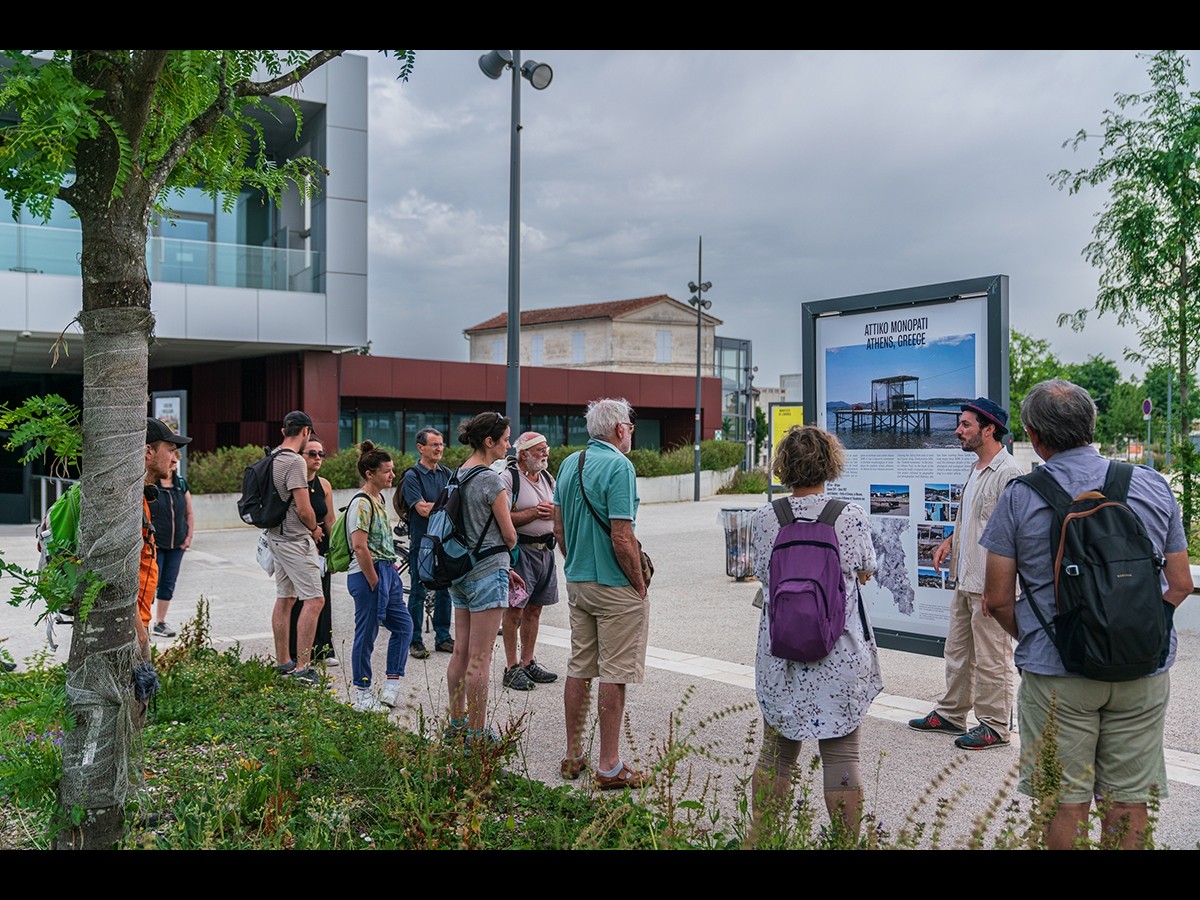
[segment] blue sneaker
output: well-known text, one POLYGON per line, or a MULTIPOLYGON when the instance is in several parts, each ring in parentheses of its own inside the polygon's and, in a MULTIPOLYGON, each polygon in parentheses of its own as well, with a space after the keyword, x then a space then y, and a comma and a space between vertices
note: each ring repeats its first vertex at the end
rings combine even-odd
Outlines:
POLYGON ((957 738, 954 743, 957 748, 968 750, 979 750, 1008 745, 1009 741, 1001 738, 999 734, 989 726, 981 723, 968 731, 964 736, 957 738))

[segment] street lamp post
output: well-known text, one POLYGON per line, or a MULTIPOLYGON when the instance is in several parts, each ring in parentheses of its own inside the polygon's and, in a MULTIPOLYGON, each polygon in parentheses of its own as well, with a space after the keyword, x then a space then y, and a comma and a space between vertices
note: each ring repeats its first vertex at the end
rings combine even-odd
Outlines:
POLYGON ((701 389, 702 367, 702 320, 703 310, 711 307, 711 301, 703 298, 703 294, 711 288, 712 282, 702 282, 702 235, 698 247, 698 273, 696 282, 689 282, 688 288, 694 295, 687 301, 695 307, 697 312, 696 395, 694 434, 694 502, 700 502, 701 428, 702 393, 701 389))
POLYGON ((507 68, 512 70, 510 156, 509 251, 508 276, 506 406, 506 416, 511 420, 514 434, 521 432, 520 407, 520 270, 520 119, 520 78, 524 77, 537 90, 544 90, 551 82, 554 75, 550 66, 529 60, 522 65, 519 50, 493 50, 479 58, 480 68, 486 76, 496 81, 507 68))
POLYGON ((754 392, 753 388, 754 374, 759 367, 748 364, 746 370, 745 440, 747 444, 745 471, 752 469, 757 461, 754 457, 754 448, 756 441, 756 418, 754 410, 754 392))

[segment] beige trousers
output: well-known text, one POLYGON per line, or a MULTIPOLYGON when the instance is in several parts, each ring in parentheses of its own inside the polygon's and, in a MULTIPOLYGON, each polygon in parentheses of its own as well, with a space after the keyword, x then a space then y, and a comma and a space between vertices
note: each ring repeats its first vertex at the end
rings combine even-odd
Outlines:
POLYGON ((938 715, 955 726, 965 728, 967 715, 973 708, 977 719, 990 727, 1005 740, 1009 739, 1011 718, 1014 700, 1014 671, 1011 639, 994 618, 983 615, 981 594, 956 590, 951 604, 948 630, 944 648, 946 679, 946 691, 936 708, 938 715))

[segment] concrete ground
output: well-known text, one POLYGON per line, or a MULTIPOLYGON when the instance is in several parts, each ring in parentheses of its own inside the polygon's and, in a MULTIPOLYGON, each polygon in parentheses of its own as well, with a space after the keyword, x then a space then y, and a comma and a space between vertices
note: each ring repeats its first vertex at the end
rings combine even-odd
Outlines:
MULTIPOLYGON (((646 504, 641 509, 637 533, 657 564, 651 600, 650 648, 645 683, 628 688, 629 735, 622 755, 635 766, 652 766, 674 718, 708 753, 691 757, 694 797, 705 778, 711 778, 725 820, 734 817, 740 779, 747 777, 754 759, 745 757, 746 734, 758 735, 761 723, 753 690, 753 664, 758 612, 751 604, 757 583, 736 581, 725 574, 724 538, 719 519, 720 509, 754 507, 764 502, 761 496, 717 496, 697 502, 646 504)), ((1019 755, 1019 734, 1010 746, 972 753, 954 750, 951 737, 914 732, 905 722, 932 709, 945 685, 941 659, 891 650, 880 651, 885 687, 863 728, 863 770, 868 782, 866 808, 894 835, 916 803, 925 800, 914 819, 932 823, 938 799, 955 798, 939 843, 944 847, 962 846, 976 818, 1009 780, 1019 755)), ((199 596, 208 600, 214 641, 220 648, 238 644, 244 656, 272 657, 270 618, 275 586, 255 563, 256 530, 243 528, 199 532, 182 568, 169 621, 178 628, 194 611, 199 596)), ((1172 671, 1173 696, 1166 725, 1170 796, 1163 801, 1157 833, 1158 846, 1189 849, 1200 847, 1200 671, 1200 600, 1193 596, 1182 608, 1179 660, 1172 671)), ((503 651, 499 640, 492 670, 492 721, 499 726, 518 719, 525 729, 513 768, 528 776, 557 786, 564 741, 561 681, 522 693, 502 689, 503 651)), ((406 701, 392 716, 411 726, 419 713, 441 717, 445 711, 447 654, 434 652, 427 661, 408 660, 406 701)), ((29 610, 0 605, 0 639, 18 662, 46 646, 46 634, 29 610)), ((334 690, 347 699, 353 607, 342 574, 333 581, 334 644, 343 665, 328 670, 334 690)), ((561 603, 544 610, 537 659, 550 670, 565 673, 569 633, 563 585, 561 603)), ((0 526, 0 553, 8 561, 30 566, 36 561, 31 526, 0 526)), ((381 632, 373 661, 377 677, 382 677, 386 632, 381 632)), ((51 658, 65 662, 71 630, 59 627, 60 646, 51 658)))

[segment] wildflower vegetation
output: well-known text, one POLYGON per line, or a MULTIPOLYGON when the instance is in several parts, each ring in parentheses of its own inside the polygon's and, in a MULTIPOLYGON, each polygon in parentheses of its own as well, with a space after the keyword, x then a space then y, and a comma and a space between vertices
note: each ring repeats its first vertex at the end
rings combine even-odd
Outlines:
MULTIPOLYGON (((495 748, 444 742, 439 714, 419 712, 415 729, 405 730, 382 714, 355 712, 335 694, 280 680, 267 660, 243 659, 236 648, 219 653, 209 645, 207 607, 202 599, 196 617, 181 630, 180 640, 155 660, 163 683, 142 736, 145 766, 130 775, 141 786, 126 813, 130 825, 121 846, 130 849, 732 849, 744 846, 752 803, 748 791, 757 751, 757 722, 748 728, 741 748, 722 750, 711 726, 731 715, 746 713, 753 703, 734 706, 689 725, 691 690, 685 693, 660 736, 640 748, 630 732, 626 737, 655 781, 638 792, 595 793, 584 782, 552 787, 525 776, 521 749, 524 721, 510 722, 495 748), (716 768, 731 775, 725 781, 698 773, 716 768), (732 784, 734 797, 720 794, 732 784)), ((0 675, 0 850, 49 848, 59 816, 55 788, 61 772, 61 742, 72 725, 65 713, 65 669, 34 658, 22 673, 0 675)), ((860 837, 828 825, 821 798, 817 757, 796 771, 793 804, 770 817, 755 846, 761 849, 894 849, 951 847, 945 832, 964 789, 951 786, 954 762, 932 779, 893 834, 874 812, 885 758, 878 759, 873 799, 869 790, 860 837)), ((1052 749, 1039 751, 1039 799, 1026 814, 1014 796, 1015 771, 958 845, 966 849, 1040 849, 1061 770, 1052 749)), ((1081 834, 1079 846, 1101 846, 1101 840, 1081 834)))

